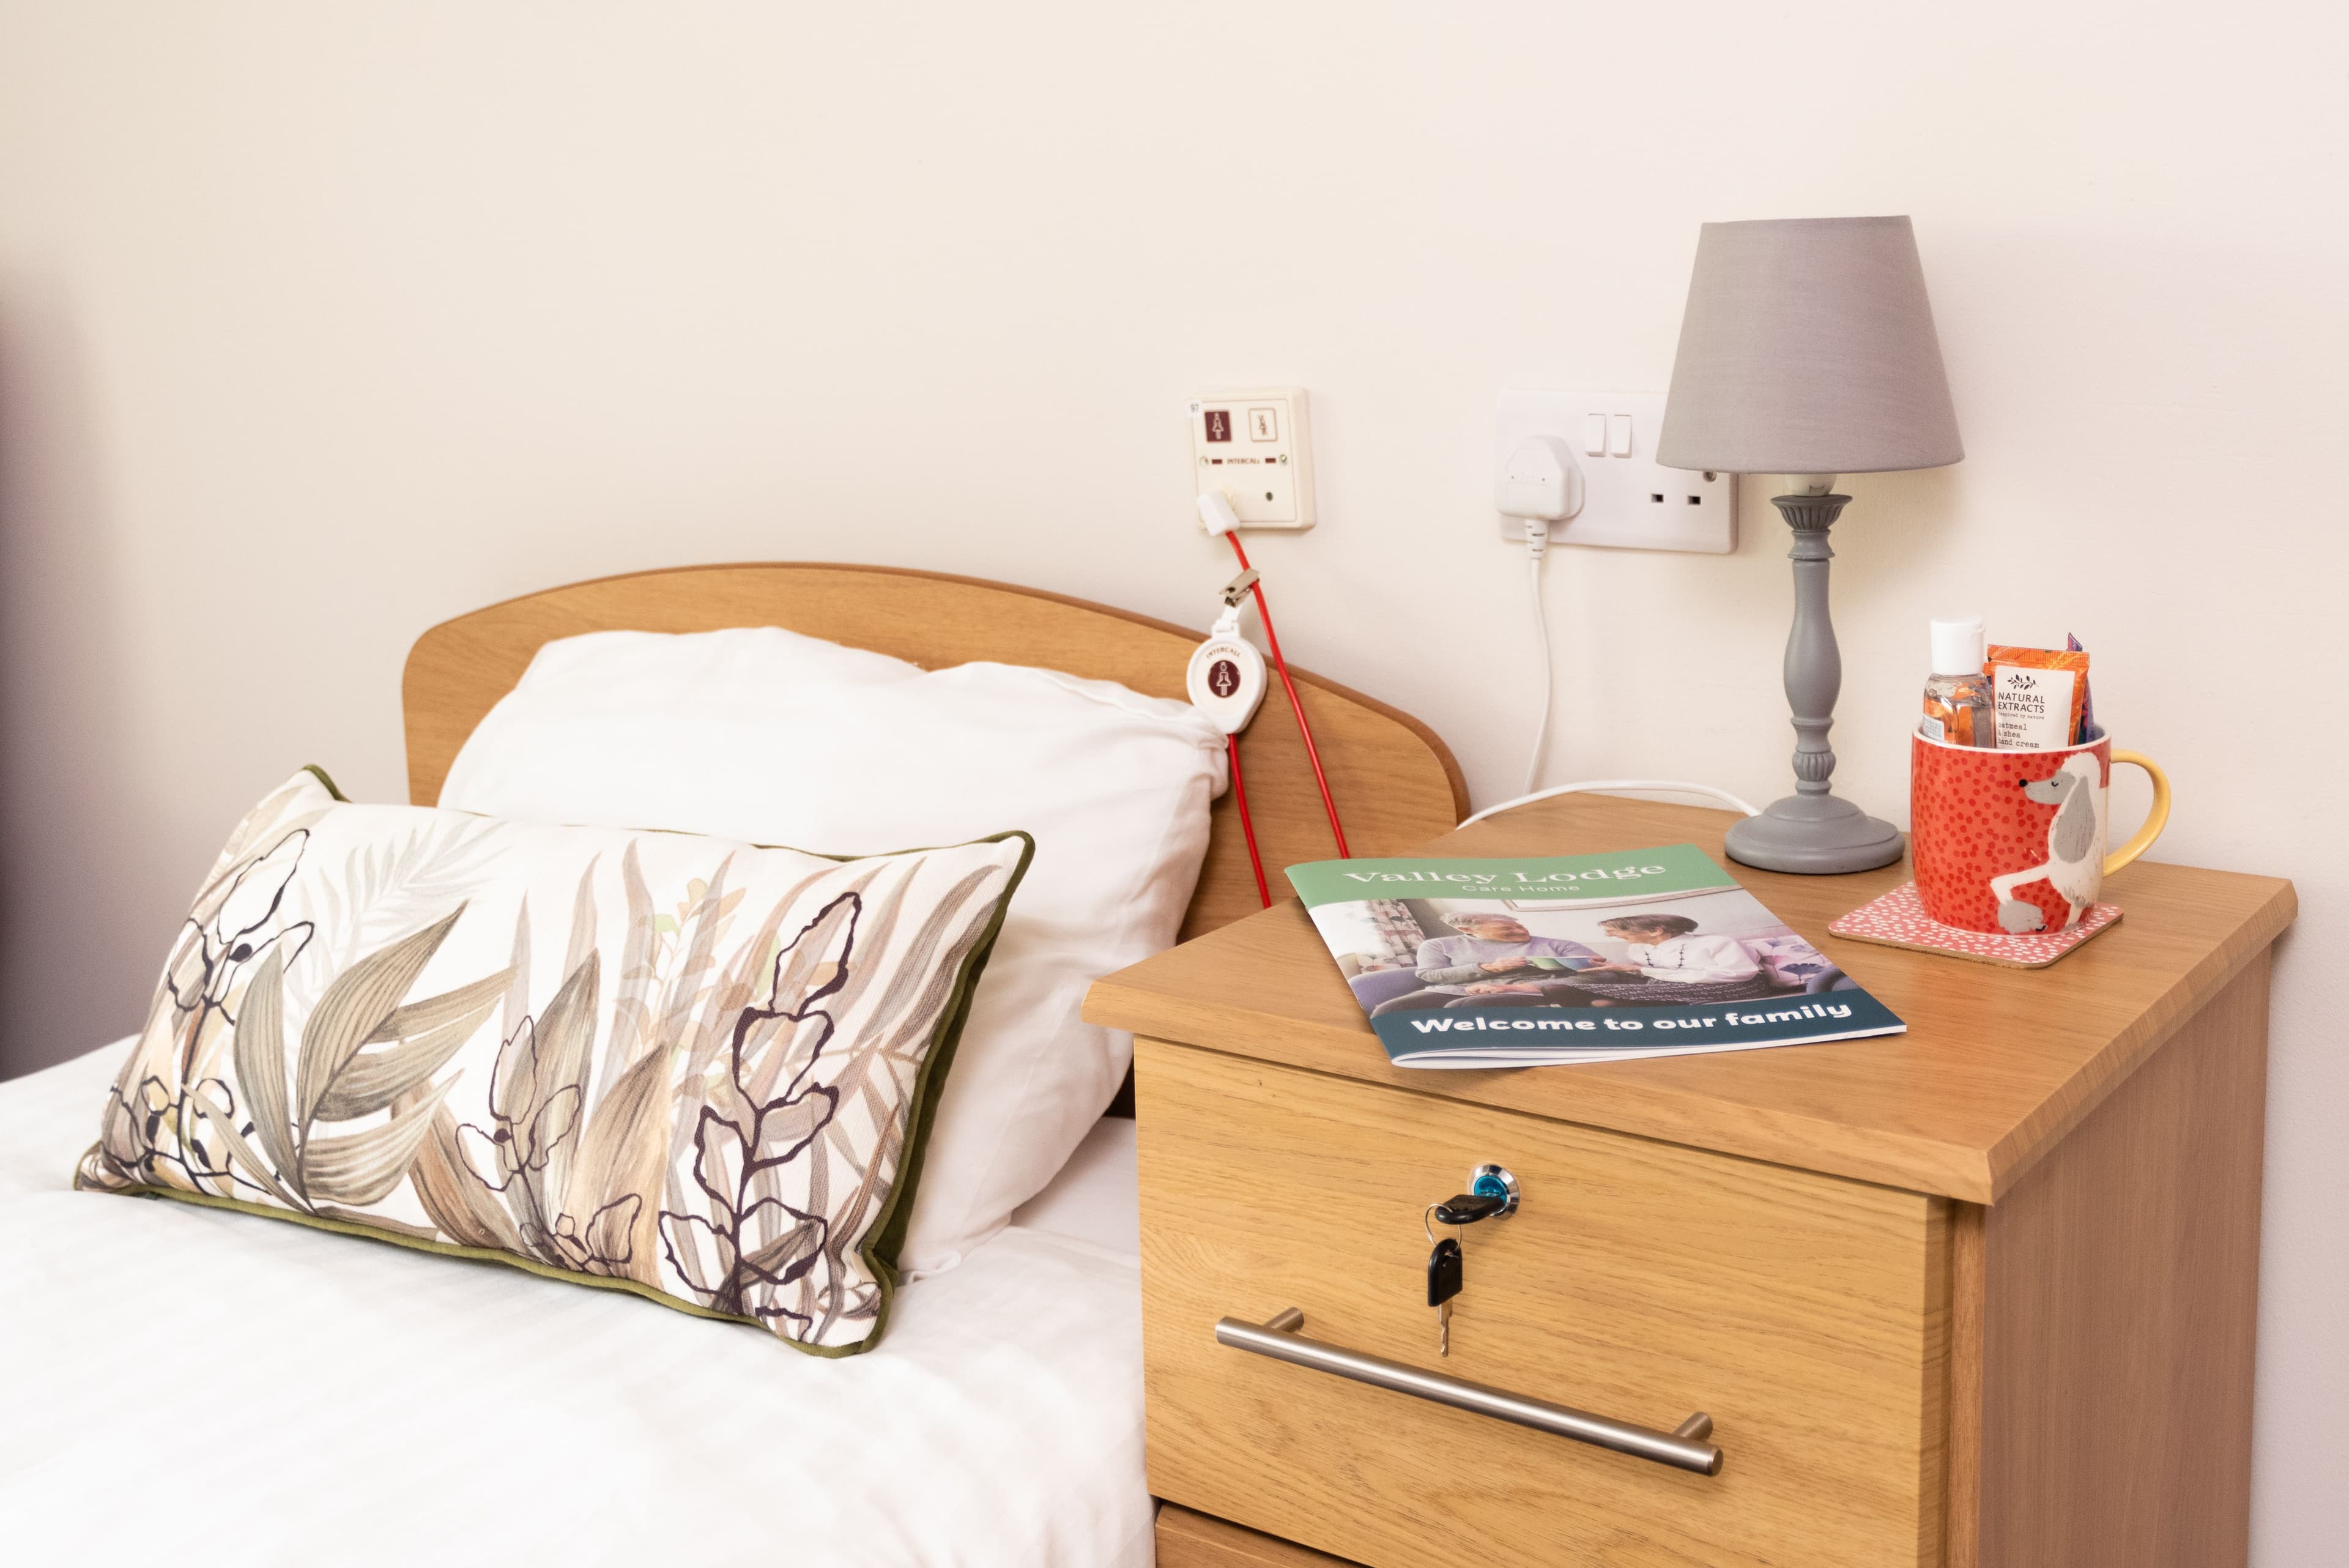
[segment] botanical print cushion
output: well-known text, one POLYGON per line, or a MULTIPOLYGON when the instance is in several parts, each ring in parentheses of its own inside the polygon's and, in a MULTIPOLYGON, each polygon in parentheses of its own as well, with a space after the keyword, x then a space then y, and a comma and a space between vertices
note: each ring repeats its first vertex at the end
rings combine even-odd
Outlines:
POLYGON ((225 1205, 643 1293, 702 1314, 750 1321, 815 1354, 854 1354, 881 1334, 927 1123, 979 973, 1032 848, 1026 834, 851 860, 683 835, 538 826, 422 808, 350 805, 312 769, 274 792, 240 824, 197 898, 170 956, 144 1032, 107 1101, 99 1141, 81 1161, 78 1186, 225 1205))

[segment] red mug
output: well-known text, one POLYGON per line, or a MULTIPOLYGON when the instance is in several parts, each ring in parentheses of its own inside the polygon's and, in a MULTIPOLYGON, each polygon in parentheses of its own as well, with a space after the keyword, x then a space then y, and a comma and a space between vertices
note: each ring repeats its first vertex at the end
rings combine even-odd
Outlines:
POLYGON ((2158 838, 2169 814, 2171 790, 2164 770, 2139 753, 2114 750, 2102 730, 2083 744, 2046 751, 2011 751, 1958 746, 1913 733, 1910 853, 1919 895, 1928 915, 1942 924, 1975 931, 2013 934, 2068 929, 2097 901, 2103 878, 2138 857, 2158 838), (2115 763, 2137 764, 2150 776, 2155 796, 2146 822, 2118 851, 2106 853, 2110 770, 2115 763))

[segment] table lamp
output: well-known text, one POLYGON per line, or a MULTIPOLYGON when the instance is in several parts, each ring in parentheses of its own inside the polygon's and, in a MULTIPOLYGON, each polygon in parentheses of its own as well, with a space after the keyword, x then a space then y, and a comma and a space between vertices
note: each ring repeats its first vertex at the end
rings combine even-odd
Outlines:
POLYGON ((1794 531, 1795 612, 1783 671, 1797 741, 1793 759, 1797 791, 1730 829, 1725 848, 1733 859, 1764 869, 1814 874, 1850 873, 1892 863, 1903 854, 1899 830, 1830 793, 1836 757, 1827 742, 1842 668, 1828 610, 1829 531, 1850 497, 1834 493, 1838 474, 1941 467, 1963 456, 1909 218, 1890 216, 1716 223, 1702 224, 1656 461, 1674 469, 1788 475, 1787 493, 1773 500, 1794 531))

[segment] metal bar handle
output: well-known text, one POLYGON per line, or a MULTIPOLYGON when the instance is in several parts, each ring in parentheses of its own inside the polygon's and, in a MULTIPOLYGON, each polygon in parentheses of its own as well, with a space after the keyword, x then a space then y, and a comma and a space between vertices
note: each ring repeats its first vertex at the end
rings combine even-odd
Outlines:
POLYGON ((1297 1332, 1304 1323, 1303 1310, 1291 1306, 1261 1325, 1229 1317, 1218 1319, 1214 1332, 1217 1344, 1557 1435, 1701 1475, 1718 1476, 1724 1461, 1722 1449, 1707 1441, 1713 1424, 1709 1414, 1694 1413, 1671 1433, 1636 1426, 1308 1338, 1297 1332))

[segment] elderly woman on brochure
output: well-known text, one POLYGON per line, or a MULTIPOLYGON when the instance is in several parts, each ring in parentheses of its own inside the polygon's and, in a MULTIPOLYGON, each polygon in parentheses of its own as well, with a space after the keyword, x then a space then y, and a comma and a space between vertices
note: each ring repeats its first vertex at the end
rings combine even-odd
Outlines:
POLYGON ((1599 928, 1629 946, 1626 961, 1610 961, 1580 942, 1535 936, 1519 922, 1506 916, 1473 914, 1450 917, 1448 922, 1465 935, 1423 942, 1418 957, 1423 989, 1384 1003, 1372 1012, 1455 1006, 1683 1006, 1764 999, 1777 993, 1764 965, 1742 942, 1728 935, 1697 935, 1697 922, 1681 915, 1640 914, 1602 920, 1599 928))

